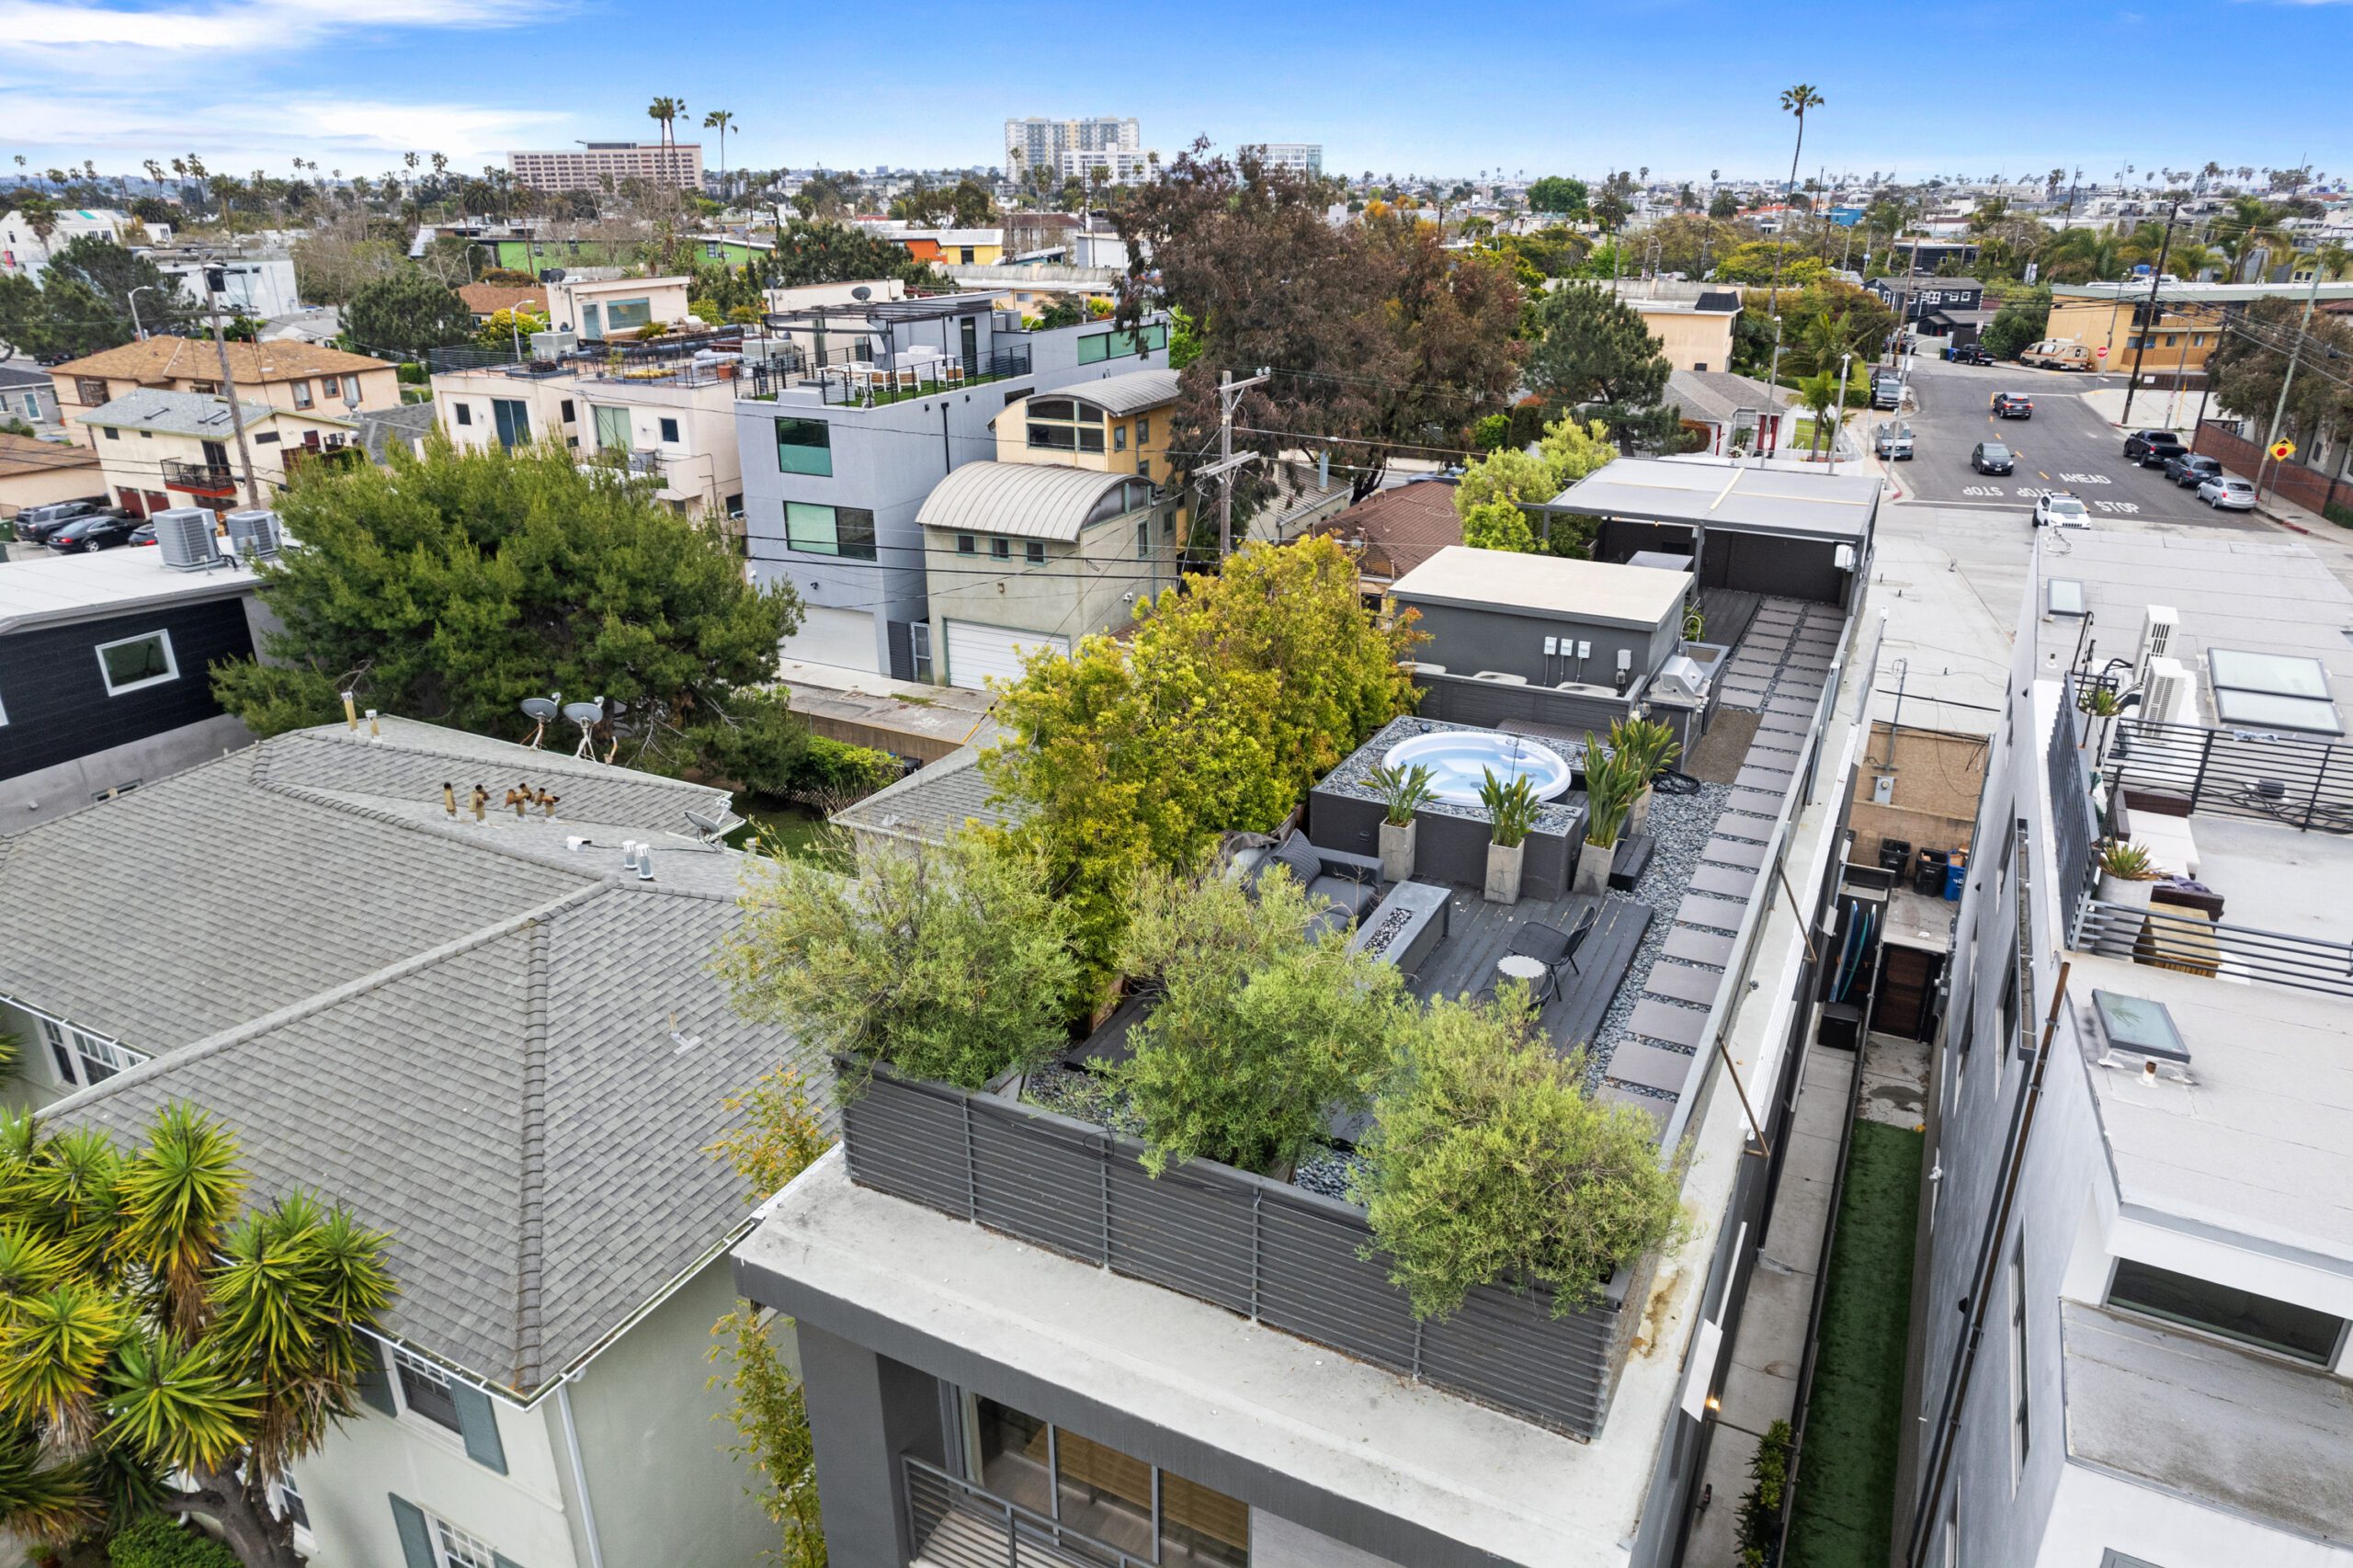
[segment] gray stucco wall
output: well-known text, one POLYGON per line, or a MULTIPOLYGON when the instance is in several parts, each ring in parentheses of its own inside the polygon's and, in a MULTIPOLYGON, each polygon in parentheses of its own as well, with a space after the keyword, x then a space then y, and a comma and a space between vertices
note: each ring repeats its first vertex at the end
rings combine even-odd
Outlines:
POLYGON ((1431 638, 1415 655, 1422 662, 1442 665, 1450 674, 1468 676, 1486 670, 1518 675, 1534 684, 1551 686, 1573 680, 1607 687, 1612 683, 1619 652, 1631 653, 1633 684, 1638 686, 1673 650, 1680 630, 1680 616, 1672 612, 1654 627, 1637 628, 1606 624, 1571 615, 1549 615, 1420 601, 1401 595, 1399 602, 1421 612, 1420 629, 1431 638), (1547 636, 1590 642, 1593 650, 1581 669, 1575 658, 1547 657, 1542 645, 1547 636))
MULTIPOLYGON (((708 1387, 710 1327, 736 1302, 731 1269, 723 1257, 715 1261, 597 1358, 572 1389, 572 1407, 606 1568, 656 1562, 751 1563, 777 1544, 777 1532, 747 1489, 757 1478, 749 1467, 724 1452, 735 1433, 721 1417, 729 1401, 726 1389, 708 1387)), ((563 1434, 553 1433, 560 1469, 567 1465, 563 1434)))
POLYGON ((806 1403, 815 1444, 815 1469, 829 1562, 835 1568, 904 1568, 914 1553, 907 1528, 900 1456, 909 1452, 936 1464, 942 1462, 941 1385, 934 1377, 803 1322, 797 1325, 806 1403))

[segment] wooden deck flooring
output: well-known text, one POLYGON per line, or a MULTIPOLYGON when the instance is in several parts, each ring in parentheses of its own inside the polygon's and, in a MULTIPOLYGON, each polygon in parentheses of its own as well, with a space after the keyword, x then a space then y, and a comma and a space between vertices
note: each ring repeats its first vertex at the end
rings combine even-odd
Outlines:
POLYGON ((1578 894, 1508 906, 1487 903, 1476 889, 1455 888, 1449 905, 1450 933, 1413 980, 1412 988, 1417 996, 1485 994, 1497 980, 1496 961, 1509 953, 1513 938, 1533 921, 1568 932, 1598 903, 1597 923, 1577 955, 1577 969, 1563 974, 1561 991, 1542 1006, 1539 1022, 1558 1051, 1566 1051, 1590 1043, 1633 961, 1638 946, 1654 915, 1650 907, 1615 892, 1603 900, 1578 894))

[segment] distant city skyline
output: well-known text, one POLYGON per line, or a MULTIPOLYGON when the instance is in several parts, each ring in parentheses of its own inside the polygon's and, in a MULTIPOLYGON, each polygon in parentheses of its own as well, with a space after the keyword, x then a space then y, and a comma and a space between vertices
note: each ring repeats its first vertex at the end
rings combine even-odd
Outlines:
POLYGON ((2105 183, 2121 170, 2223 165, 2353 170, 2353 127, 2314 96, 2308 115, 2283 112, 2282 94, 2321 92, 2318 73, 2211 72, 2165 113, 2122 108, 2108 95, 2037 90, 2032 64, 2173 51, 2186 36, 2290 62, 2353 58, 2353 5, 2344 0, 2170 0, 2122 12, 2074 1, 1996 0, 1941 27, 1928 15, 1893 29, 1882 9, 1810 17, 1804 26, 1760 27, 1753 11, 1703 0, 1665 10, 1646 0, 1582 14, 1508 1, 1479 11, 1472 32, 1459 16, 1376 0, 1347 9, 1347 51, 1334 49, 1338 11, 1211 4, 1188 21, 1199 58, 1170 48, 1157 23, 1115 12, 1089 16, 1076 34, 1065 11, 1019 0, 797 13, 786 39, 772 10, 738 0, 682 7, 620 0, 432 0, 321 7, 290 0, 0 0, 0 175, 94 161, 111 173, 195 151, 216 171, 288 175, 293 157, 373 176, 411 151, 445 153, 454 168, 504 167, 507 151, 657 136, 644 108, 656 93, 687 100, 677 131, 719 162, 703 114, 730 108, 729 166, 939 167, 1001 165, 1007 117, 1135 117, 1142 145, 1172 157, 1202 136, 1226 151, 1241 141, 1321 143, 1328 173, 1474 176, 1482 169, 1585 175, 1648 165, 1655 178, 1786 178, 1792 122, 1778 107, 1781 88, 1805 80, 1827 100, 1808 117, 1801 178, 1820 172, 2038 176, 2057 165, 2105 183), (186 93, 204 82, 204 113, 190 114, 186 93))

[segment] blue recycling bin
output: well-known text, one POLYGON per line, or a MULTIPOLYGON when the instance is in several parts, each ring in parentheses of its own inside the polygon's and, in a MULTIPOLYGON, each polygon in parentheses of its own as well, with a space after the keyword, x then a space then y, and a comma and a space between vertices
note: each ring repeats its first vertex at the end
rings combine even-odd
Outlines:
POLYGON ((1956 849, 1950 853, 1950 859, 1946 875, 1943 896, 1947 902, 1958 902, 1961 898, 1966 877, 1968 856, 1967 851, 1956 849))

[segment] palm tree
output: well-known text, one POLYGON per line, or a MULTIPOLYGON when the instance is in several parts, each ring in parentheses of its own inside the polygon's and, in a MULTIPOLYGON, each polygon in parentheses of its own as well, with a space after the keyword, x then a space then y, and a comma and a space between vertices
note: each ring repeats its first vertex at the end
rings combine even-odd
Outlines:
POLYGON ((370 1335, 393 1295, 381 1238, 303 1194, 242 1214, 244 1183, 234 1140, 205 1113, 175 1105, 156 1113, 143 1146, 125 1154, 97 1129, 46 1133, 27 1118, 0 1118, 0 1523, 23 1536, 61 1543, 107 1518, 146 1509, 200 1514, 217 1525, 246 1568, 298 1568, 290 1520, 269 1497, 292 1461, 313 1451, 354 1410, 370 1335))
POLYGON ((1836 427, 1832 422, 1835 415, 1840 413, 1840 392, 1837 376, 1826 369, 1797 381, 1799 403, 1813 415, 1812 437, 1809 443, 1809 458, 1816 451, 1826 437, 1835 444, 1836 427))
POLYGON ((2313 256, 2313 264, 2319 277, 2324 280, 2337 280, 2353 274, 2353 252, 2343 242, 2330 241, 2319 246, 2313 256))
POLYGON ((708 112, 701 122, 704 129, 717 129, 719 133, 722 192, 725 193, 729 189, 726 172, 725 140, 729 130, 734 125, 735 117, 731 110, 720 109, 708 112))
MULTIPOLYGON (((1785 192, 1785 210, 1789 204, 1788 198, 1794 195, 1798 166, 1802 146, 1803 119, 1808 110, 1823 106, 1824 99, 1811 85, 1801 84, 1782 92, 1780 98, 1781 108, 1796 117, 1797 130, 1790 175, 1785 192)), ((1784 248, 1777 240, 1772 286, 1768 291, 1768 312, 1778 311, 1778 285, 1784 248)))

